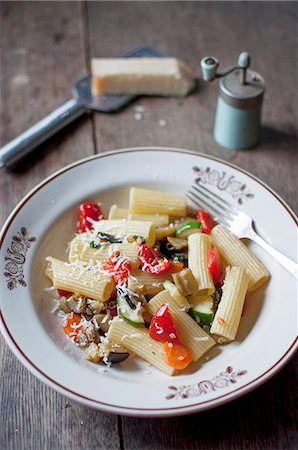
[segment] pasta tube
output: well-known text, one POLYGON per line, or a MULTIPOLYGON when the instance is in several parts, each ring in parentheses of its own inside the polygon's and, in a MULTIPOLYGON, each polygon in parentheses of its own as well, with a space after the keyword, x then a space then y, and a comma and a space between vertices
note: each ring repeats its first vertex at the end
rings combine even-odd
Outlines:
POLYGON ((156 227, 152 222, 131 220, 123 219, 117 220, 103 220, 99 221, 94 224, 94 228, 95 232, 106 232, 110 234, 125 238, 129 236, 134 235, 140 236, 144 238, 148 246, 152 246, 155 242, 156 236, 156 227))
POLYGON ((193 234, 189 236, 188 241, 189 250, 188 263, 189 268, 192 272, 198 284, 197 292, 201 295, 211 295, 215 289, 212 277, 208 269, 208 251, 211 246, 210 238, 207 234, 199 233, 197 234, 193 234))
POLYGON ((193 360, 196 361, 215 345, 215 341, 185 312, 178 307, 175 301, 167 291, 162 291, 151 299, 146 306, 147 310, 153 315, 163 304, 168 304, 171 313, 178 330, 180 339, 183 344, 189 347, 193 354, 193 360))
POLYGON ((210 330, 211 334, 219 335, 224 341, 231 341, 235 339, 240 321, 246 294, 249 283, 249 276, 243 268, 234 266, 232 267, 227 267, 223 288, 223 293, 210 330))
POLYGON ((186 296, 191 295, 197 292, 198 288, 198 285, 196 280, 192 272, 189 268, 184 268, 186 269, 183 269, 179 272, 173 274, 173 280, 179 291, 182 295, 186 296))
POLYGON ((128 210, 130 209, 120 208, 116 205, 112 205, 109 212, 108 218, 109 220, 116 219, 122 219, 135 220, 148 221, 152 222, 157 226, 169 225, 169 216, 165 214, 144 214, 132 213, 128 210))
POLYGON ((163 347, 163 343, 156 341, 150 337, 147 329, 135 328, 121 319, 115 317, 111 324, 108 333, 108 340, 116 344, 123 345, 127 350, 134 353, 168 375, 175 375, 175 369, 164 362, 163 347))
POLYGON ((213 228, 211 233, 214 243, 223 257, 227 262, 229 264, 233 266, 240 266, 248 273, 250 280, 249 287, 249 291, 255 290, 268 280, 269 274, 265 267, 263 265, 244 243, 231 233, 228 228, 223 225, 218 225, 213 228))
POLYGON ((138 268, 140 264, 138 257, 138 245, 135 243, 130 244, 126 243, 112 244, 103 244, 99 249, 90 247, 90 238, 87 240, 82 233, 73 239, 70 244, 69 255, 69 261, 72 262, 78 261, 82 261, 86 262, 90 264, 98 262, 104 263, 114 251, 118 250, 125 256, 126 256, 131 263, 133 268, 138 268))
POLYGON ((180 293, 178 289, 175 285, 175 284, 171 282, 167 279, 163 284, 163 285, 165 289, 171 296, 175 301, 178 307, 182 308, 182 309, 187 311, 190 307, 190 305, 186 297, 180 293))
POLYGON ((164 289, 163 282, 166 280, 172 280, 172 275, 168 272, 163 273, 165 274, 153 275, 148 273, 141 270, 136 270, 131 273, 128 278, 128 288, 138 293, 151 296, 156 294, 164 289))
POLYGON ((48 265, 46 272, 47 276, 52 279, 53 285, 55 288, 77 293, 95 300, 98 300, 105 303, 110 297, 114 289, 115 283, 111 277, 100 273, 98 270, 85 267, 79 263, 73 263, 71 264, 52 257, 47 257, 48 265))
POLYGON ((129 208, 133 213, 152 214, 168 214, 174 216, 186 216, 186 204, 185 197, 177 195, 160 192, 135 187, 131 187, 130 192, 129 208))

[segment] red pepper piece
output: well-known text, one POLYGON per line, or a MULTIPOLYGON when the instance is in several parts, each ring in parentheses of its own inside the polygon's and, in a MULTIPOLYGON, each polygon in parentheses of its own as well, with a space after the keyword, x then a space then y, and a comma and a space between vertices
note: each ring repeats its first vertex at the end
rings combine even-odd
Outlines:
POLYGON ((103 218, 103 216, 102 211, 100 207, 97 203, 89 202, 85 202, 80 205, 79 215, 79 219, 77 228, 77 232, 80 233, 93 229, 93 225, 92 220, 97 221, 103 218))
POLYGON ((113 277, 115 284, 117 284, 126 280, 131 270, 132 266, 130 262, 126 259, 122 258, 120 251, 115 251, 102 266, 102 269, 106 271, 113 277))
POLYGON ((60 297, 67 297, 67 298, 71 296, 72 294, 71 292, 60 289, 57 289, 57 292, 60 297))
POLYGON ((222 284, 223 274, 223 270, 220 256, 218 251, 216 247, 213 247, 208 250, 208 269, 212 277, 215 284, 216 285, 220 285, 222 284))
POLYGON ((149 328, 149 333, 150 337, 157 341, 166 342, 179 343, 178 333, 171 314, 169 310, 168 305, 164 304, 155 312, 151 320, 149 328))
POLYGON ((212 217, 204 210, 198 210, 197 220, 202 223, 202 231, 207 234, 211 234, 210 233, 212 229, 216 224, 216 223, 212 217))
POLYGON ((161 274, 167 272, 172 268, 171 263, 167 259, 158 257, 158 252, 152 248, 144 244, 139 245, 138 257, 139 257, 143 270, 149 273, 154 274, 161 274))

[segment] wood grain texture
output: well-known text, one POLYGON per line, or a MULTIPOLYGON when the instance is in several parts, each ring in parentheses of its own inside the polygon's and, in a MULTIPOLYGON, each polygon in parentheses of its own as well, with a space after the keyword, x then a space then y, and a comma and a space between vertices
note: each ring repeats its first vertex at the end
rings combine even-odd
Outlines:
MULTIPOLYGON (((293 209, 298 209, 296 191, 297 143, 297 58, 297 4, 293 2, 127 2, 43 2, 0 2, 0 146, 69 98, 71 84, 87 72, 90 56, 116 56, 141 42, 145 42, 186 61, 198 75, 198 62, 203 55, 211 54, 220 58, 222 68, 234 62, 240 51, 246 50, 252 53, 252 68, 264 75, 267 85, 263 114, 262 141, 254 150, 238 152, 221 149, 213 140, 212 129, 217 93, 216 83, 200 83, 199 91, 184 99, 140 98, 119 113, 110 115, 100 114, 80 120, 42 146, 18 169, 12 172, 0 171, 0 225, 24 194, 50 173, 68 163, 95 152, 94 139, 98 152, 121 147, 151 145, 173 146, 194 149, 232 162, 260 177, 281 195, 293 209), (134 117, 134 105, 145 106, 144 120, 136 121, 134 117), (166 119, 166 127, 159 126, 159 119, 166 119)), ((271 380, 251 393, 229 404, 192 416, 164 419, 119 418, 87 408, 67 399, 46 386, 30 374, 18 361, 0 337, 0 407, 2 422, 0 429, 0 448, 4 450, 36 450, 151 449, 297 449, 296 426, 298 419, 295 407, 297 396, 296 357, 271 380)))

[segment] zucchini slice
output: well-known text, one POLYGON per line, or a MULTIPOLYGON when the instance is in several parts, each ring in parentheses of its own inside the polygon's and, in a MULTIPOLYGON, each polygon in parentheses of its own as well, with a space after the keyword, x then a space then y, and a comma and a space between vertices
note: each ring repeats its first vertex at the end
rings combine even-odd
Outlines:
POLYGON ((121 295, 120 296, 118 292, 117 299, 117 304, 118 312, 119 316, 123 319, 128 323, 136 328, 145 327, 145 323, 144 318, 142 312, 142 307, 137 306, 134 308, 132 308, 126 299, 126 296, 121 295))
POLYGON ((214 313, 214 301, 212 296, 191 296, 189 299, 189 303, 191 304, 191 308, 189 312, 192 317, 200 324, 205 325, 209 325, 213 321, 214 313))

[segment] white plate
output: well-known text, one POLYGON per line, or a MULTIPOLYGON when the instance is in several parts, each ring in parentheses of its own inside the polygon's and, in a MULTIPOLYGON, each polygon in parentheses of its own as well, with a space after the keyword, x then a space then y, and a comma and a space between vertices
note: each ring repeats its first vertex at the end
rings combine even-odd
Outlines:
POLYGON ((37 186, 19 203, 6 222, 1 233, 0 285, 1 299, 1 330, 8 344, 19 359, 33 374, 60 393, 85 404, 108 412, 139 416, 173 416, 201 411, 227 402, 257 387, 278 371, 293 355, 297 347, 297 333, 296 286, 295 279, 281 267, 258 246, 250 245, 272 276, 268 286, 250 295, 246 302, 244 316, 235 342, 215 349, 188 373, 174 377, 166 376, 135 357, 122 364, 105 370, 103 366, 94 365, 83 360, 83 352, 71 345, 61 329, 61 319, 51 313, 53 301, 43 289, 50 285, 44 274, 44 256, 49 255, 66 258, 65 250, 75 228, 78 205, 85 200, 96 200, 102 202, 106 211, 113 202, 126 207, 128 190, 131 184, 184 195, 195 180, 205 184, 254 218, 259 232, 268 242, 288 256, 295 260, 296 226, 297 219, 285 203, 267 186, 243 170, 222 161, 193 152, 166 148, 134 148, 97 155, 77 162, 57 172, 37 186))

